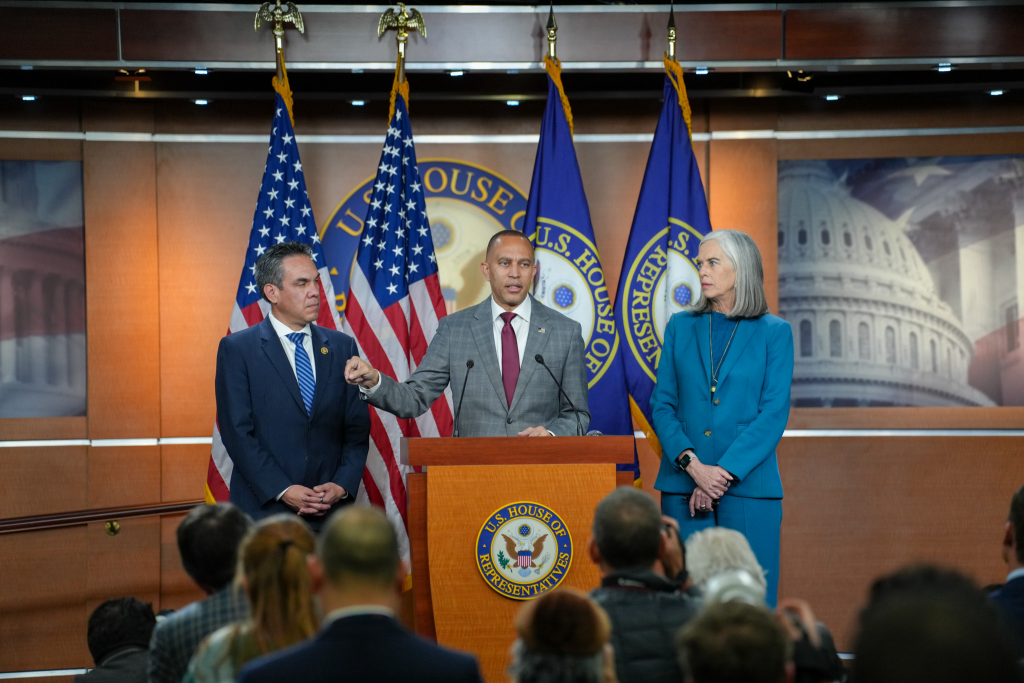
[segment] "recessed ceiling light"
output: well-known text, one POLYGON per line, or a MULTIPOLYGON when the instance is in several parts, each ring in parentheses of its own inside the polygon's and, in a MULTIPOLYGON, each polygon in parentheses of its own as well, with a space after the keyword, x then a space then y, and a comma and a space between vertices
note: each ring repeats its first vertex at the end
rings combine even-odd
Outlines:
POLYGON ((1000 90, 993 90, 988 93, 992 96, 1000 96, 1004 94, 1004 90, 998 89, 1000 90))
POLYGON ((519 106, 520 102, 519 100, 507 100, 506 103, 507 106, 519 106))
POLYGON ((34 67, 31 65, 23 65, 19 68, 22 70, 27 70, 25 71, 33 70, 34 67))
POLYGON ((208 105, 209 101, 205 99, 197 99, 193 102, 197 105, 208 105))
POLYGON ((208 69, 204 68, 196 68, 194 72, 197 75, 208 75, 209 71, 208 69))
POLYGON ((30 95, 23 95, 22 98, 23 101, 35 101, 37 97, 30 95))
POLYGON ((354 106, 363 106, 366 104, 365 100, 354 100, 350 103, 354 106))
POLYGON ((830 94, 825 96, 826 101, 837 101, 840 99, 840 95, 834 94, 830 94))
POLYGON ((351 73, 363 73, 363 69, 359 68, 353 68, 352 70, 351 68, 351 73))
POLYGON ((507 72, 507 74, 518 74, 520 70, 516 69, 508 69, 507 72))
POLYGON ((463 76, 465 72, 462 70, 453 70, 449 72, 449 76, 456 77, 463 76))
POLYGON ((710 68, 705 66, 699 66, 701 67, 696 67, 694 73, 697 75, 706 75, 710 72, 710 68))
POLYGON ((954 66, 950 63, 939 63, 936 68, 937 71, 944 73, 953 71, 954 66))

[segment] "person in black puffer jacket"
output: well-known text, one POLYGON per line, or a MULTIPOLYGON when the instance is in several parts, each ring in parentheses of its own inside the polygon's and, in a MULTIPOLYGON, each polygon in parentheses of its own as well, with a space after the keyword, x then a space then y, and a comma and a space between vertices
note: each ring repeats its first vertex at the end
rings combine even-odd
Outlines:
POLYGON ((630 487, 620 487, 603 499, 596 509, 589 548, 590 557, 601 568, 602 585, 590 594, 608 613, 612 625, 611 642, 614 648, 615 668, 619 683, 678 683, 685 680, 673 647, 676 632, 695 616, 700 607, 698 592, 687 587, 682 547, 675 521, 661 516, 658 506, 649 495, 630 487), (664 575, 654 571, 660 559, 664 575))

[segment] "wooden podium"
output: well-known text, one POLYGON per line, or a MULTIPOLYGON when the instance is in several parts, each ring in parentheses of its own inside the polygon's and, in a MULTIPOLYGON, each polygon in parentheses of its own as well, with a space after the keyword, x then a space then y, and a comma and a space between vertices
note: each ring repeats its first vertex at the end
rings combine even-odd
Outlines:
POLYGON ((551 508, 564 522, 572 541, 572 561, 559 587, 571 587, 586 592, 598 586, 601 578, 587 551, 594 509, 599 501, 618 485, 632 485, 632 472, 616 473, 615 464, 634 462, 634 438, 630 436, 542 438, 402 438, 401 462, 408 465, 427 468, 426 472, 408 474, 408 520, 411 549, 416 631, 446 646, 477 655, 485 678, 492 683, 505 682, 510 648, 515 638, 514 619, 523 602, 500 595, 486 582, 476 560, 475 546, 482 527, 496 510, 513 503, 527 501, 551 508))

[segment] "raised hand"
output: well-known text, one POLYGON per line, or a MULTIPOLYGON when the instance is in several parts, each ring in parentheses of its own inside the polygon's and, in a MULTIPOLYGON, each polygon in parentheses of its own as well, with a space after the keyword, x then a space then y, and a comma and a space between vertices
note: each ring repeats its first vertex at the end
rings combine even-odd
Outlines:
POLYGON ((361 386, 364 388, 369 389, 377 385, 379 381, 379 373, 375 370, 365 361, 358 356, 354 356, 347 361, 345 369, 345 379, 349 384, 361 386))

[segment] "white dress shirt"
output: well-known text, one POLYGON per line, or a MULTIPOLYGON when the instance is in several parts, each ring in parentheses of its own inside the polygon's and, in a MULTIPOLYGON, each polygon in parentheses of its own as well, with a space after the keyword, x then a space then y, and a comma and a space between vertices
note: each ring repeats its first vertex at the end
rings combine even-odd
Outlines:
MULTIPOLYGON (((523 302, 511 312, 516 314, 510 323, 516 338, 520 366, 522 366, 529 330, 529 323, 532 310, 531 298, 527 296, 523 302)), ((490 300, 495 346, 499 369, 502 372, 502 331, 505 325, 504 321, 500 316, 506 311, 494 300, 493 295, 490 300)))
POLYGON ((1018 578, 1024 577, 1024 568, 1018 568, 1018 569, 1011 571, 1008 575, 1006 579, 1006 584, 1018 578))
MULTIPOLYGON (((529 331, 529 323, 532 310, 531 299, 528 295, 524 302, 512 311, 517 314, 512 320, 510 324, 516 336, 520 367, 522 364, 529 331)), ((505 324, 500 315, 506 311, 491 296, 490 300, 496 356, 500 373, 502 369, 502 347, 501 334, 505 324)), ((367 389, 360 386, 360 391, 367 396, 372 396, 380 385, 379 377, 377 384, 367 389)))
MULTIPOLYGON (((291 340, 286 336, 298 332, 304 333, 303 346, 309 359, 313 375, 315 382, 316 376, 316 368, 314 360, 310 324, 306 324, 306 326, 300 330, 294 330, 278 320, 271 311, 269 317, 272 325, 279 338, 294 374, 295 372, 295 346, 291 340)), ((298 381, 297 373, 296 380, 298 381)))
POLYGON ((382 605, 354 605, 348 607, 340 608, 332 611, 323 618, 321 625, 321 630, 325 629, 337 620, 344 618, 353 616, 376 615, 395 618, 395 611, 382 605))

